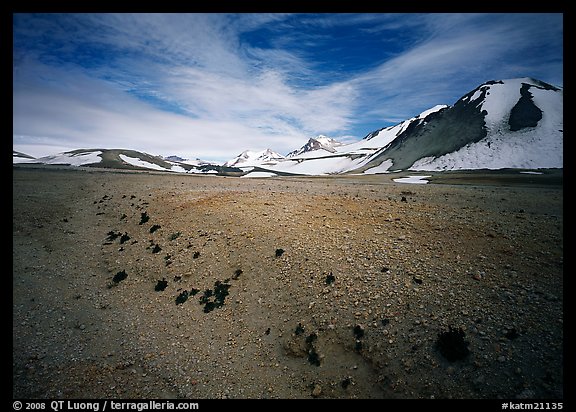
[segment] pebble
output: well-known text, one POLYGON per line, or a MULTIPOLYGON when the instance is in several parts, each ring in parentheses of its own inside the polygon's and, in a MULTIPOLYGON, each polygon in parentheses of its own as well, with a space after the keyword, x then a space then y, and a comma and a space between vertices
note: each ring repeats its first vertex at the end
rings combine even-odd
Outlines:
POLYGON ((315 384, 315 385, 312 392, 312 396, 316 398, 320 396, 322 393, 322 389, 320 385, 319 384, 315 384))

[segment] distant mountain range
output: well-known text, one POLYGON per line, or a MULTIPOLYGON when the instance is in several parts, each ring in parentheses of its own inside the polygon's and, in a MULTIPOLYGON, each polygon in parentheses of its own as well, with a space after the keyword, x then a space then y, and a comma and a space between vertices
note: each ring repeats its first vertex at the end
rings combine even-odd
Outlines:
POLYGON ((145 170, 152 170, 168 172, 203 174, 213 174, 242 175, 243 173, 241 169, 224 166, 200 160, 189 160, 173 156, 165 157, 152 155, 134 150, 122 149, 79 149, 54 155, 37 158, 13 151, 13 163, 17 163, 78 166, 96 167, 116 169, 145 170), (173 160, 177 158, 182 160, 173 160))
POLYGON ((533 78, 520 78, 486 82, 463 96, 452 106, 438 105, 398 124, 371 132, 359 142, 345 144, 323 135, 311 139, 303 146, 284 156, 269 149, 258 151, 247 150, 220 166, 198 160, 190 161, 174 156, 164 158, 130 150, 112 149, 82 149, 36 159, 23 153, 13 152, 14 163, 68 164, 120 168, 148 169, 188 173, 266 176, 283 175, 316 175, 350 173, 372 174, 408 170, 433 171, 447 170, 516 168, 520 169, 563 168, 563 90, 533 78))

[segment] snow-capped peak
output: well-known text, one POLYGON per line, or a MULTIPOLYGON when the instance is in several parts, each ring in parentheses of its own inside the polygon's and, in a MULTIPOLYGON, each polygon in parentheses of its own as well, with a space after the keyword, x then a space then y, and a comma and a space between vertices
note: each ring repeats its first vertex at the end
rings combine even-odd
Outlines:
POLYGON ((285 158, 282 155, 269 149, 266 149, 261 151, 256 151, 246 150, 239 155, 235 158, 230 160, 223 165, 229 167, 248 166, 256 166, 261 165, 267 162, 281 159, 285 158))
POLYGON ((322 144, 323 145, 340 145, 343 144, 337 141, 336 140, 324 135, 320 135, 317 137, 312 139, 322 144))
POLYGON ((286 157, 295 157, 311 151, 322 150, 332 153, 336 152, 336 147, 344 145, 343 143, 336 141, 336 140, 324 135, 320 135, 315 138, 310 138, 306 144, 299 149, 289 153, 286 157))

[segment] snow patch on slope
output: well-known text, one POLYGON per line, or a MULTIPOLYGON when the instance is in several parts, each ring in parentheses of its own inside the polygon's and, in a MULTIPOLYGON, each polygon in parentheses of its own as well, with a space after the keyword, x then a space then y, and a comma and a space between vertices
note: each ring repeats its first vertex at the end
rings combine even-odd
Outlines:
POLYGON ((512 135, 503 136, 499 135, 491 136, 478 142, 467 145, 455 152, 449 153, 437 158, 431 157, 422 158, 414 163, 409 170, 432 171, 470 169, 491 169, 514 168, 530 169, 545 168, 556 168, 563 167, 562 140, 553 142, 547 141, 546 137, 532 131, 521 133, 517 132, 512 135))
POLYGON ((407 177, 391 179, 395 182, 399 183, 416 184, 427 184, 429 181, 425 179, 430 177, 432 176, 407 176, 407 177))
POLYGON ((379 165, 371 168, 364 171, 364 174, 371 174, 386 173, 390 173, 389 168, 393 166, 393 161, 389 159, 387 159, 384 161, 379 165))
POLYGON ((240 177, 243 178, 256 178, 269 177, 273 177, 277 176, 277 174, 270 172, 254 171, 240 177))
POLYGON ((150 169, 165 171, 169 171, 170 169, 165 168, 156 164, 145 161, 139 158, 130 157, 123 154, 119 154, 120 159, 129 164, 135 166, 150 169))
POLYGON ((290 173, 306 175, 324 175, 341 173, 355 169, 362 166, 368 159, 364 157, 354 158, 347 156, 334 156, 316 159, 300 160, 302 161, 287 159, 283 160, 274 165, 267 166, 266 169, 273 171, 285 172, 290 173))
POLYGON ((72 153, 60 153, 56 155, 48 156, 36 159, 34 163, 52 164, 56 164, 76 166, 80 166, 90 164, 100 163, 103 159, 99 156, 103 153, 100 151, 92 151, 94 152, 72 153))

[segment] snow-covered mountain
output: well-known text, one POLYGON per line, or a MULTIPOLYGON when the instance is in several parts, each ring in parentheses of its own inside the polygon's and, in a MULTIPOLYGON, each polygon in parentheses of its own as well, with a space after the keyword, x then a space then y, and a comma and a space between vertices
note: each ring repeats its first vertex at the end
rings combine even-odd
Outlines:
POLYGON ((20 163, 73 166, 99 167, 103 168, 120 169, 154 170, 168 172, 204 174, 227 174, 238 175, 242 174, 242 170, 214 164, 200 160, 192 161, 185 160, 181 162, 133 150, 123 149, 79 149, 38 158, 37 159, 14 151, 13 163, 20 163))
POLYGON ((282 155, 269 149, 266 149, 261 151, 255 151, 247 150, 241 153, 241 154, 225 163, 224 162, 224 166, 229 167, 243 167, 258 166, 265 165, 270 163, 274 163, 279 160, 284 159, 282 155))
POLYGON ((16 161, 16 154, 14 154, 14 163, 46 164, 47 165, 58 165, 81 166, 100 163, 102 160, 102 151, 99 149, 80 149, 72 151, 65 152, 38 158, 34 158, 31 156, 25 157, 21 157, 16 161))
POLYGON ((407 170, 437 171, 443 170, 520 168, 524 169, 563 168, 563 93, 561 89, 530 77, 486 82, 463 96, 452 106, 438 105, 396 125, 374 131, 358 142, 334 147, 334 154, 319 149, 311 158, 297 158, 289 157, 268 165, 264 169, 269 172, 317 175, 322 174, 357 173, 371 174, 407 170))
POLYGON ((520 78, 486 82, 462 97, 452 106, 437 112, 425 121, 414 123, 390 143, 373 155, 363 169, 366 173, 373 167, 378 167, 378 172, 400 170, 443 170, 521 168, 530 169, 563 167, 563 90, 533 78, 520 78))
POLYGON ((285 158, 260 167, 266 171, 280 174, 313 175, 338 174, 355 171, 366 165, 375 154, 407 130, 411 124, 425 122, 437 112, 443 110, 448 106, 440 105, 427 110, 412 118, 395 125, 371 133, 359 142, 334 146, 334 152, 329 152, 323 149, 304 153, 300 155, 285 158))
POLYGON ((13 164, 26 163, 30 163, 35 161, 35 159, 33 156, 20 152, 13 150, 13 164))
POLYGON ((329 137, 320 134, 317 138, 310 138, 306 144, 300 148, 287 154, 288 158, 300 157, 311 152, 316 152, 308 156, 307 154, 306 157, 313 157, 318 155, 322 155, 322 152, 318 153, 317 151, 327 152, 323 154, 327 154, 336 152, 336 147, 342 146, 344 144, 329 137))
POLYGON ((165 158, 131 150, 111 149, 82 149, 36 159, 18 152, 13 153, 13 163, 32 163, 82 165, 115 168, 130 168, 189 173, 214 173, 239 176, 316 175, 352 173, 372 174, 408 170, 437 171, 441 170, 518 168, 522 169, 563 168, 563 89, 532 78, 520 78, 486 82, 463 96, 453 106, 437 105, 401 123, 371 132, 363 140, 349 144, 343 144, 323 135, 310 139, 304 146, 284 156, 269 149, 258 151, 247 150, 222 165, 199 161, 190 161, 171 156, 165 158))

